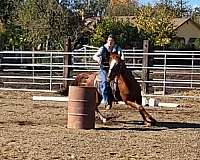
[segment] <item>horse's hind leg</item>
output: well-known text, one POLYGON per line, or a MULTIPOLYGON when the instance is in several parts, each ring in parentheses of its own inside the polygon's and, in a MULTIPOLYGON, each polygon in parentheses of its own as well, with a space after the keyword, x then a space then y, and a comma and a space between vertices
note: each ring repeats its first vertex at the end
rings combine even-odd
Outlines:
POLYGON ((143 106, 133 102, 129 101, 127 101, 126 104, 130 105, 130 106, 138 109, 144 121, 144 124, 150 126, 148 125, 152 125, 156 123, 156 120, 148 113, 146 111, 143 106), (149 121, 145 118, 147 117, 150 121, 149 121))
POLYGON ((145 109, 145 113, 148 118, 149 119, 151 124, 154 125, 155 125, 156 121, 148 112, 147 113, 145 109))
POLYGON ((145 125, 149 125, 149 122, 147 120, 144 112, 144 108, 140 107, 140 105, 138 105, 135 103, 130 101, 126 101, 126 104, 130 106, 138 109, 140 114, 141 114, 142 117, 145 125))
POLYGON ((136 103, 136 105, 140 106, 139 107, 139 111, 140 109, 146 116, 150 121, 151 125, 154 125, 156 122, 156 120, 145 110, 143 106, 136 103))
POLYGON ((95 110, 98 115, 104 124, 105 122, 106 124, 107 119, 103 116, 101 112, 99 111, 98 106, 96 106, 95 110))
POLYGON ((139 106, 139 111, 142 111, 144 115, 145 113, 146 117, 151 121, 147 121, 151 124, 149 125, 154 125, 156 122, 156 120, 146 111, 142 105, 137 104, 135 104, 139 106))

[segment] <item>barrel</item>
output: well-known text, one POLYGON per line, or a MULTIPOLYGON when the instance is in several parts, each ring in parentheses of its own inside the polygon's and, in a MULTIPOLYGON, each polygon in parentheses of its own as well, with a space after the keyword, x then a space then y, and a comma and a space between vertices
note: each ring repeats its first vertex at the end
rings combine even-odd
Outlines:
POLYGON ((96 96, 96 89, 95 87, 77 86, 70 86, 69 88, 69 92, 68 111, 68 116, 67 126, 68 128, 79 129, 91 129, 95 128, 95 114, 96 96))

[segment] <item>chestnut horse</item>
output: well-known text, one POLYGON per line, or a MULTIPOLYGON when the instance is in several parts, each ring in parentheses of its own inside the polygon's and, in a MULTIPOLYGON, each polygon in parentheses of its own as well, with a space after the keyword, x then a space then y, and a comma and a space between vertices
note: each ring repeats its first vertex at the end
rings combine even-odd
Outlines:
POLYGON ((116 54, 111 54, 110 59, 110 67, 108 73, 108 80, 111 81, 115 79, 116 76, 118 80, 118 81, 117 85, 119 90, 120 95, 122 99, 125 103, 126 104, 132 107, 137 108, 143 119, 145 125, 149 125, 147 126, 154 125, 156 122, 156 120, 148 113, 147 112, 142 105, 142 101, 141 88, 139 84, 136 80, 131 71, 127 70, 125 63, 123 60, 121 60, 120 56, 116 54))
MULTIPOLYGON (((127 70, 125 63, 123 60, 121 60, 120 56, 115 53, 110 54, 110 58, 109 62, 110 66, 108 74, 108 79, 111 83, 117 77, 118 80, 117 85, 118 91, 118 95, 119 99, 124 101, 125 103, 126 104, 132 107, 137 108, 143 119, 144 123, 144 124, 149 126, 155 124, 156 120, 148 113, 146 111, 142 105, 142 101, 141 88, 139 84, 129 70, 127 70)), ((105 123, 107 119, 102 115, 98 108, 102 98, 101 94, 99 90, 99 85, 98 85, 100 81, 98 72, 89 72, 85 73, 82 73, 77 75, 74 82, 70 85, 75 86, 93 86, 97 87, 96 97, 96 108, 95 110, 99 116, 101 120, 105 123)), ((111 101, 114 99, 112 95, 110 99, 111 101)))

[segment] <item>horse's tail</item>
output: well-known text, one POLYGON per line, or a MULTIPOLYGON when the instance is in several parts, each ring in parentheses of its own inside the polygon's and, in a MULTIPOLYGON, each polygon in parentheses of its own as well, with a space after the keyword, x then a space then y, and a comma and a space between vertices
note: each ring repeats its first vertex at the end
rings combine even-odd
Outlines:
POLYGON ((69 86, 78 86, 78 81, 76 81, 76 78, 75 80, 70 82, 67 86, 62 89, 61 89, 55 93, 62 95, 63 96, 68 96, 69 88, 69 86))

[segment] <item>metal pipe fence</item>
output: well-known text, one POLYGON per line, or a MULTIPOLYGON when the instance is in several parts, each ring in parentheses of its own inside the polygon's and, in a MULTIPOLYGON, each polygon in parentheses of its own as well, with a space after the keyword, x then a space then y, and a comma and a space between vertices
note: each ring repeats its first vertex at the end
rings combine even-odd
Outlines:
MULTIPOLYGON (((96 62, 93 61, 92 56, 97 50, 97 48, 88 49, 86 48, 85 48, 71 52, 48 52, 34 51, 36 52, 28 51, 0 51, 1 58, 0 62, 0 85, 1 89, 13 89, 54 91, 61 89, 64 81, 72 81, 78 73, 92 71, 98 71, 99 67, 96 62), (71 64, 64 65, 64 55, 72 55, 71 64), (64 68, 70 68, 70 77, 64 77, 64 68)), ((190 89, 200 89, 200 51, 155 51, 152 53, 143 53, 143 50, 131 49, 129 50, 123 50, 125 57, 125 61, 128 69, 131 70, 134 75, 139 82, 148 84, 149 92, 150 95, 161 95, 163 96, 180 92, 190 89), (148 69, 148 80, 142 80, 142 69, 148 69), (148 59, 149 63, 148 66, 143 67, 143 59, 144 55, 148 55, 148 59)))

